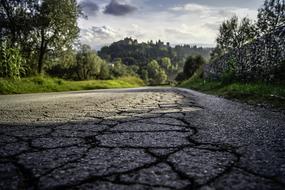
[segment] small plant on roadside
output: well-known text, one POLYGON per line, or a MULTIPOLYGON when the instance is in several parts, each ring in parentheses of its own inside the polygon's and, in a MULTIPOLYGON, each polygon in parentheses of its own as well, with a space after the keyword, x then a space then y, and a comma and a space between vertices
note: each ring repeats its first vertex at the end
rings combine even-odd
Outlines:
POLYGON ((23 64, 24 66, 25 61, 22 57, 19 49, 15 48, 7 48, 4 46, 2 46, 0 52, 0 77, 7 78, 18 79, 21 77, 21 73, 24 73, 24 69, 23 64))

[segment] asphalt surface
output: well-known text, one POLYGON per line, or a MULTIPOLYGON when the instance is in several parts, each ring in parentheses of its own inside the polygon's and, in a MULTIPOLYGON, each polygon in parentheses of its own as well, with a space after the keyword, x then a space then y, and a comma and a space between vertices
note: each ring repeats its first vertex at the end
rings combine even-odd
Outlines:
POLYGON ((196 92, 173 88, 142 88, 136 89, 88 91, 23 95, 0 96, 0 189, 67 189, 130 190, 153 189, 157 190, 180 189, 199 189, 203 190, 234 189, 245 190, 249 189, 266 190, 272 189, 281 190, 285 188, 285 115, 268 109, 255 107, 196 92))

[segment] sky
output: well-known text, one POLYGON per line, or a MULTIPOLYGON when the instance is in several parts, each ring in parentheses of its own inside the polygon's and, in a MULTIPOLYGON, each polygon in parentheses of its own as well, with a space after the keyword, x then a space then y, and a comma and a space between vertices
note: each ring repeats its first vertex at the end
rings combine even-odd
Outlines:
POLYGON ((219 25, 225 20, 235 15, 241 18, 246 16, 256 21, 257 9, 263 5, 264 0, 78 0, 81 6, 85 15, 87 15, 87 19, 79 18, 79 26, 81 30, 80 35, 80 39, 81 43, 85 43, 98 50, 103 46, 109 45, 113 42, 129 37, 136 39, 141 42, 153 41, 161 40, 165 42, 169 42, 173 45, 182 44, 196 44, 200 46, 214 46, 218 31, 219 25))

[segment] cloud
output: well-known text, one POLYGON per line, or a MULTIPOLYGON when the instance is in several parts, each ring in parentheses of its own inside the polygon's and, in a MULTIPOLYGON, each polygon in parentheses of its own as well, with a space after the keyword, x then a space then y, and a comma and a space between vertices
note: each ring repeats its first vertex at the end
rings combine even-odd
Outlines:
POLYGON ((198 13, 207 12, 209 11, 209 7, 197 4, 189 3, 190 4, 186 4, 182 6, 178 6, 171 8, 170 9, 170 10, 177 11, 188 11, 192 13, 198 13))
POLYGON ((216 22, 214 23, 206 23, 203 25, 204 27, 209 29, 213 31, 218 31, 221 23, 220 22, 216 22))
POLYGON ((105 8, 104 13, 107 14, 113 15, 116 16, 121 16, 126 15, 135 11, 136 9, 137 11, 137 8, 131 5, 127 4, 122 4, 120 3, 116 0, 112 0, 105 8))
POLYGON ((181 30, 169 28, 167 28, 164 30, 167 36, 169 37, 173 37, 179 39, 183 39, 191 37, 193 37, 193 35, 189 32, 181 30))
POLYGON ((92 46, 93 48, 98 49, 98 48, 111 43, 122 38, 122 35, 121 35, 119 30, 116 30, 109 26, 93 26, 90 28, 83 28, 80 30, 80 34, 81 38, 80 39, 81 43, 88 44, 92 46))
POLYGON ((91 0, 85 0, 81 2, 79 3, 81 4, 79 4, 83 11, 83 12, 89 16, 93 16, 96 15, 99 10, 99 6, 94 2, 91 0))
POLYGON ((115 30, 110 27, 106 26, 100 26, 102 27, 94 26, 89 29, 84 29, 83 32, 85 31, 89 36, 92 35, 92 38, 95 39, 104 39, 115 38, 118 34, 115 30))
POLYGON ((177 6, 170 8, 170 10, 177 13, 197 15, 204 18, 208 17, 215 18, 221 18, 219 19, 229 18, 235 15, 242 16, 246 16, 255 17, 252 15, 256 13, 255 9, 254 11, 250 9, 246 8, 230 7, 215 7, 211 6, 203 5, 192 3, 188 3, 181 6, 177 6))
POLYGON ((217 15, 224 17, 228 17, 227 18, 234 16, 232 15, 238 14, 235 12, 237 11, 232 8, 228 8, 230 9, 223 9, 217 10, 217 15))

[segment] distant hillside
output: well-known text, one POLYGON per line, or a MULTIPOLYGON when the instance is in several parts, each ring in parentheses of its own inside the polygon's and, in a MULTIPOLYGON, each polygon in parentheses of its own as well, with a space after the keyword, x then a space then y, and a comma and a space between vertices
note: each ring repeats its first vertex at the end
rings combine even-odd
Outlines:
POLYGON ((120 58, 124 64, 129 65, 138 65, 143 66, 147 65, 150 61, 154 60, 158 60, 162 58, 166 57, 170 58, 173 64, 176 64, 182 67, 185 60, 188 56, 193 55, 197 55, 197 54, 201 55, 207 59, 210 57, 210 53, 213 48, 204 48, 195 46, 185 45, 178 45, 172 48, 169 43, 165 43, 160 40, 154 43, 153 41, 140 43, 136 40, 131 38, 126 38, 117 42, 112 43, 110 46, 106 46, 101 49, 98 53, 100 57, 112 62, 117 59, 120 58))

